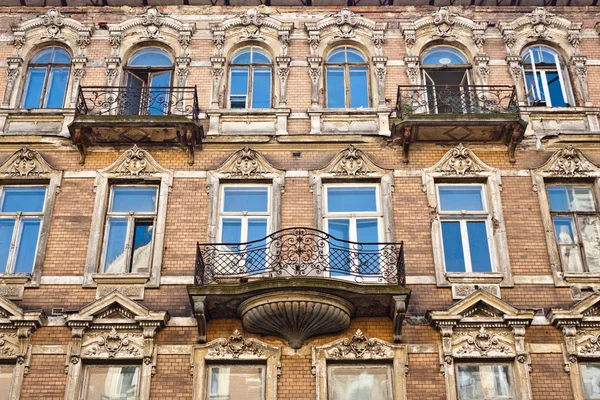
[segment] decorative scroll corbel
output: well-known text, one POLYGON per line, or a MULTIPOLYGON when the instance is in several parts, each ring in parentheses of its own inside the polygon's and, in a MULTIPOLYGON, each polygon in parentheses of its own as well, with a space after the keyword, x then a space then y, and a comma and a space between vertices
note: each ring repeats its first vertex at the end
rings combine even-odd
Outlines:
POLYGON ((87 149, 90 145, 89 137, 91 137, 93 133, 92 128, 88 127, 85 127, 80 129, 76 129, 72 138, 73 142, 76 146, 78 150, 79 154, 79 164, 84 166, 86 159, 87 153, 87 149))
POLYGON ((397 128, 402 130, 400 133, 398 141, 402 149, 402 156, 404 165, 409 163, 409 151, 410 145, 412 138, 412 126, 407 125, 405 126, 397 128))
POLYGON ((510 163, 516 163, 515 155, 515 151, 517 146, 522 140, 524 136, 524 130, 522 126, 518 123, 512 126, 512 131, 508 134, 506 138, 506 142, 508 158, 510 163))
POLYGON ((206 296, 195 296, 193 300, 194 313, 197 323, 198 336, 197 339, 199 343, 205 343, 207 339, 207 326, 206 303, 206 296))
POLYGON ((402 328, 402 324, 406 314, 406 309, 407 295, 400 295, 398 296, 393 296, 392 302, 390 306, 390 317, 393 322, 393 341, 396 343, 400 343, 402 338, 401 332, 402 328))
POLYGON ((287 99, 287 83, 290 70, 289 65, 291 61, 291 57, 276 57, 277 67, 277 74, 279 78, 280 82, 280 86, 279 107, 286 107, 287 99))
POLYGON ((212 89, 211 104, 211 108, 219 108, 220 87, 225 65, 226 59, 223 57, 211 57, 210 61, 211 61, 212 68, 211 72, 212 78, 212 89))
POLYGON ((310 67, 309 69, 309 73, 311 80, 311 105, 316 107, 319 103, 319 84, 321 73, 321 69, 322 57, 309 57, 308 62, 310 67))
POLYGON ((372 57, 372 61, 374 66, 374 70, 378 85, 378 105, 381 107, 385 107, 385 80, 387 71, 386 66, 387 61, 387 57, 380 56, 372 57))
POLYGON ((188 165, 193 165, 195 161, 195 147, 198 142, 194 128, 189 127, 185 130, 184 134, 179 137, 181 144, 187 147, 188 157, 188 162, 187 160, 188 165))
POLYGON ((2 104, 5 107, 9 107, 17 79, 21 73, 21 68, 24 60, 20 57, 9 57, 7 61, 8 67, 6 71, 7 75, 7 80, 6 87, 2 104))

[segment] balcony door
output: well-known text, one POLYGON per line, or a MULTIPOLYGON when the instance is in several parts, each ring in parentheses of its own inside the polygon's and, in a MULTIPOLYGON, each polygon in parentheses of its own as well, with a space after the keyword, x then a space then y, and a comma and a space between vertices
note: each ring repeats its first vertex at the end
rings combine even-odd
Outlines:
POLYGON ((457 50, 449 47, 435 47, 427 52, 423 58, 422 65, 423 82, 424 86, 423 100, 426 105, 428 114, 444 114, 467 113, 472 105, 469 89, 470 81, 470 67, 465 56, 457 50))
POLYGON ((169 114, 172 103, 175 99, 175 95, 172 91, 173 62, 166 51, 156 48, 146 48, 135 53, 128 62, 126 73, 126 87, 123 93, 123 106, 125 115, 164 115, 169 114))

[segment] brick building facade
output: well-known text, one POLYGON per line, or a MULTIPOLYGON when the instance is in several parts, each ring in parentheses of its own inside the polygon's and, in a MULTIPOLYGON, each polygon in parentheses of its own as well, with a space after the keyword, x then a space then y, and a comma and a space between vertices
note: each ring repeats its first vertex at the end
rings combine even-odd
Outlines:
POLYGON ((195 5, 193 0, 154 7, 140 2, 108 0, 94 7, 67 0, 46 7, 29 0, 4 0, 0 13, 0 192, 0 399, 375 399, 600 399, 600 146, 600 82, 600 12, 592 1, 513 5, 381 4, 377 1, 305 6, 294 0, 240 5, 195 5))

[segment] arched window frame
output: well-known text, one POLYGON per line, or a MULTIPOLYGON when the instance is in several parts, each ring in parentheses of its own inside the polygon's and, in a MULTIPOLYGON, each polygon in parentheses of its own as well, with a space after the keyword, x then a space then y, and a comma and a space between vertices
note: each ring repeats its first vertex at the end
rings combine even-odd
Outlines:
MULTIPOLYGON (((462 51, 456 47, 444 44, 441 44, 425 49, 421 55, 422 75, 423 84, 428 84, 427 78, 428 80, 427 70, 442 69, 446 71, 450 69, 464 69, 464 73, 463 82, 466 77, 466 82, 463 84, 470 85, 472 80, 471 73, 472 65, 469 63, 467 55, 462 51), (464 63, 448 63, 426 64, 424 61, 432 52, 440 49, 446 49, 459 54, 457 55, 464 59, 464 63)), ((434 83, 433 79, 430 78, 434 83)))
POLYGON ((274 84, 273 79, 273 59, 270 53, 260 46, 252 44, 251 45, 236 49, 230 58, 231 60, 228 66, 227 104, 227 108, 244 108, 248 109, 263 108, 271 108, 273 103, 273 88, 274 84), (232 83, 233 81, 232 74, 234 68, 247 68, 247 88, 245 96, 245 107, 232 107, 232 83), (266 69, 269 68, 269 90, 268 99, 269 103, 267 107, 254 107, 254 101, 255 87, 254 83, 255 79, 255 73, 256 69, 266 69), (250 49, 250 62, 237 64, 233 62, 237 56, 246 49, 250 49), (255 49, 262 53, 269 58, 269 63, 255 63, 253 57, 255 49))
POLYGON ((24 83, 19 103, 21 108, 35 109, 42 108, 64 108, 67 97, 69 82, 69 77, 71 70, 72 56, 67 49, 61 46, 48 46, 38 50, 31 58, 27 66, 24 78, 24 83), (67 74, 62 101, 59 107, 47 107, 47 103, 52 89, 52 70, 67 68, 67 74), (40 69, 44 68, 46 69, 40 95, 39 102, 36 107, 26 107, 27 96, 30 89, 32 68, 40 69), (50 57, 50 62, 46 63, 36 63, 32 61, 42 53, 52 49, 50 57), (69 58, 68 62, 60 63, 54 62, 55 52, 57 50, 65 52, 69 58))
POLYGON ((551 47, 540 44, 527 47, 522 51, 521 57, 523 73, 523 79, 527 101, 529 105, 539 105, 536 103, 543 103, 542 105, 549 107, 561 107, 564 105, 556 105, 552 98, 549 86, 549 79, 546 74, 549 72, 556 72, 559 80, 562 95, 565 106, 576 106, 571 87, 568 70, 559 53, 551 47), (535 60, 534 51, 539 50, 544 50, 551 54, 554 58, 554 63, 536 62, 535 60), (528 83, 528 74, 532 74, 534 84, 530 89, 528 83))
POLYGON ((341 46, 338 46, 330 50, 327 55, 324 68, 325 72, 324 86, 325 90, 325 106, 328 108, 360 108, 364 106, 356 107, 352 107, 352 82, 350 73, 351 73, 352 68, 365 68, 366 92, 366 108, 370 107, 371 103, 371 97, 370 70, 367 56, 365 55, 363 51, 356 47, 345 45, 341 46), (329 100, 329 96, 332 89, 328 87, 329 77, 329 68, 342 68, 344 76, 344 107, 330 107, 329 100), (363 62, 349 62, 348 59, 347 53, 349 49, 359 52, 363 59, 363 62), (345 62, 333 62, 329 61, 333 54, 341 49, 344 49, 345 58, 345 62))

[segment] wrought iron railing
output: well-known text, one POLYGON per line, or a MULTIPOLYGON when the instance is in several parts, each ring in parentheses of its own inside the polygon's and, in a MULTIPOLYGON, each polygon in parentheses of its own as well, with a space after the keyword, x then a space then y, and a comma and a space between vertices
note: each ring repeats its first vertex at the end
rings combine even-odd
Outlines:
POLYGON ((405 118, 412 115, 459 114, 509 114, 518 113, 518 103, 514 86, 498 85, 492 86, 470 85, 412 85, 406 86, 400 85, 398 88, 396 109, 398 118, 405 118))
POLYGON ((246 243, 220 243, 214 244, 198 243, 195 271, 195 285, 202 285, 228 281, 232 279, 246 280, 251 277, 263 278, 286 277, 321 277, 331 279, 349 279, 359 283, 372 283, 405 285, 405 279, 403 243, 358 243, 338 239, 324 232, 310 228, 295 227, 278 231, 262 239, 246 243))
POLYGON ((91 87, 80 87, 76 109, 76 115, 117 115, 121 116, 128 115, 132 116, 145 115, 155 116, 176 115, 186 116, 197 122, 199 117, 199 107, 196 87, 110 87, 95 86, 91 87))

